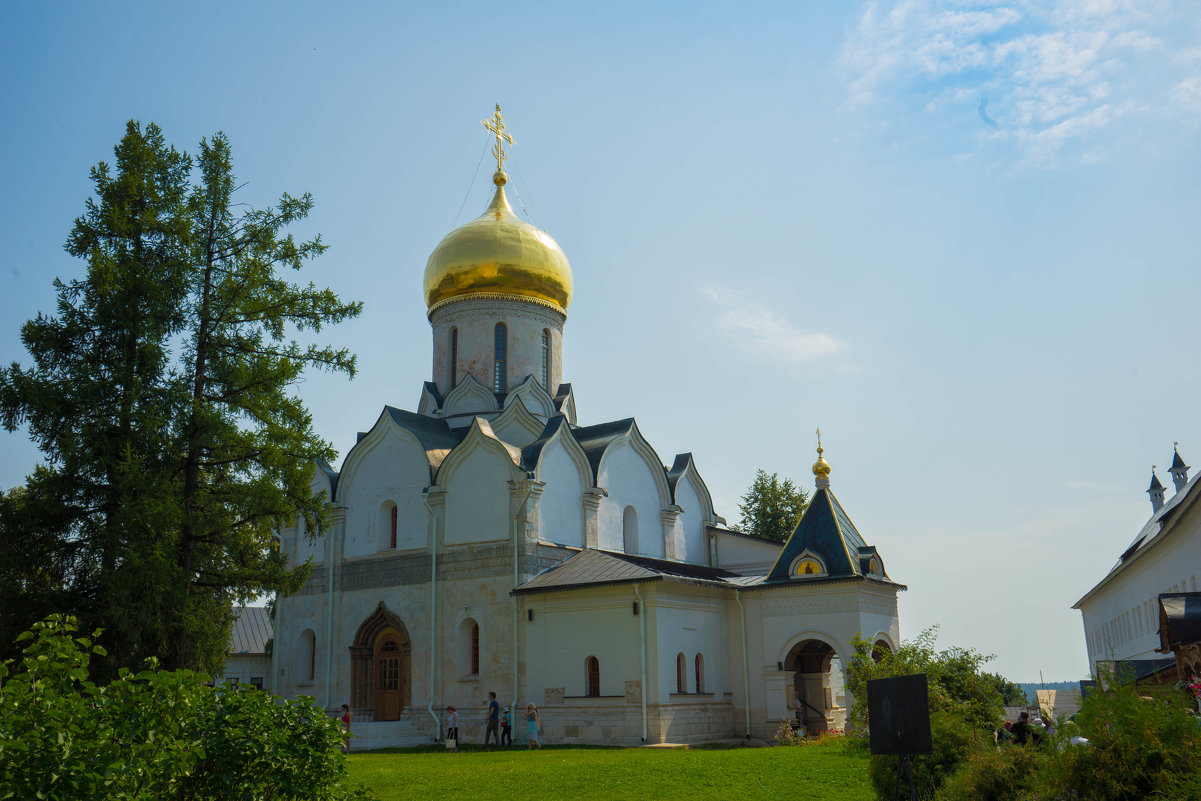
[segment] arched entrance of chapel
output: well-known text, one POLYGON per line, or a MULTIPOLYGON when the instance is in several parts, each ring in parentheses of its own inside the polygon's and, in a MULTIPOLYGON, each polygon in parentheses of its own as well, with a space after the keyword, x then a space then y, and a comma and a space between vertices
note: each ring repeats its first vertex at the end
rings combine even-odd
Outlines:
POLYGON ((790 708, 808 732, 819 732, 844 727, 845 723, 843 666, 837 650, 827 642, 819 638, 811 637, 796 642, 789 650, 784 660, 784 670, 792 672, 792 684, 789 701, 790 708))
POLYGON ((398 720, 405 708, 411 705, 411 641, 404 623, 381 602, 373 614, 366 619, 360 627, 350 648, 351 662, 351 707, 359 714, 370 714, 372 721, 398 720))

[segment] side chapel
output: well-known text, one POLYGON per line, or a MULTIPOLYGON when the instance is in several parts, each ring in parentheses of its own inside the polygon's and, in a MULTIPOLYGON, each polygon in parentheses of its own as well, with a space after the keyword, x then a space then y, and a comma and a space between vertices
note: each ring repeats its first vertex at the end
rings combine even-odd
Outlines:
POLYGON ((538 704, 547 743, 682 743, 772 736, 783 720, 801 720, 810 731, 843 727, 853 698, 844 690, 843 671, 857 633, 887 650, 898 642, 897 593, 905 587, 889 578, 881 555, 865 541, 833 493, 820 439, 811 505, 784 545, 731 531, 716 511, 693 455, 678 453, 667 467, 631 418, 585 425, 578 421, 576 397, 563 375, 564 329, 574 284, 567 257, 549 234, 516 217, 505 195, 504 144, 512 142, 498 108, 485 125, 495 136, 495 195, 482 215, 445 235, 427 260, 423 287, 432 331, 432 373, 413 412, 388 406, 348 452, 339 471, 318 464, 311 487, 332 503, 333 527, 323 538, 310 537, 301 521, 280 534, 292 565, 311 560, 314 568, 300 592, 278 600, 270 685, 282 696, 310 695, 332 713, 346 702, 353 708, 356 749, 422 743, 444 735, 446 705, 482 709, 490 690, 513 709, 517 735, 526 702, 538 704))

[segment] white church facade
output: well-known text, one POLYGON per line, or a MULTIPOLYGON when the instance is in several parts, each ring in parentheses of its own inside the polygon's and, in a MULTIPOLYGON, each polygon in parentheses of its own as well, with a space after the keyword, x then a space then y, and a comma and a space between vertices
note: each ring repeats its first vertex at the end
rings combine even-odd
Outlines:
MULTIPOLYGON (((323 538, 311 538, 301 523, 280 533, 291 564, 312 563, 313 570, 299 593, 278 599, 270 686, 282 696, 311 695, 331 713, 347 702, 353 710, 356 748, 427 742, 444 734, 446 705, 482 710, 490 690, 514 710, 515 734, 523 737, 522 714, 528 701, 538 704, 547 743, 695 742, 772 736, 782 720, 801 718, 810 731, 843 727, 850 703, 841 678, 856 634, 890 650, 898 641, 897 594, 904 587, 888 578, 881 555, 864 541, 829 488, 829 467, 818 448, 817 487, 796 531, 785 545, 733 532, 715 511, 699 468, 687 452, 665 465, 632 419, 580 424, 572 385, 563 381, 564 327, 572 294, 572 268, 549 235, 516 217, 505 198, 500 108, 488 127, 497 135, 495 196, 483 215, 449 233, 429 257, 423 282, 432 332, 432 380, 424 383, 415 413, 387 406, 347 454, 339 471, 320 464, 312 484, 332 505, 332 527, 323 538)), ((464 725, 463 740, 478 739, 464 725)))

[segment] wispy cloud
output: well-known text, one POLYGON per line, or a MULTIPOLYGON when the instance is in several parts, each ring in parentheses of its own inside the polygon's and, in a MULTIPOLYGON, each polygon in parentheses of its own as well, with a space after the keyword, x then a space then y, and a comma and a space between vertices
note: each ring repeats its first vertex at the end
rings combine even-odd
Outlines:
POLYGON ((847 344, 830 335, 802 330, 764 306, 748 298, 739 291, 717 285, 712 285, 701 290, 717 307, 715 322, 726 333, 732 337, 734 343, 746 351, 766 360, 794 363, 819 359, 843 350, 847 344))
POLYGON ((1050 164, 1072 144, 1095 151, 1100 137, 1127 121, 1153 124, 1190 115, 1201 122, 1201 104, 1198 100, 1201 19, 1192 6, 1161 0, 897 0, 893 2, 868 2, 842 46, 840 62, 846 78, 846 109, 888 109, 893 101, 914 104, 930 114, 962 109, 966 120, 974 107, 982 140, 1017 144, 1027 159, 1050 164), (983 113, 985 96, 988 100, 988 116, 983 113))

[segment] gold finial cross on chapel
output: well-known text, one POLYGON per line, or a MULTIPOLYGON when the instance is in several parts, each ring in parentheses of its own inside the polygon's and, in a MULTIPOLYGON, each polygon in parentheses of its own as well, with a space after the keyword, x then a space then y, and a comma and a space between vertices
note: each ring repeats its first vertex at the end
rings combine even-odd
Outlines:
POLYGON ((495 107, 495 112, 492 118, 481 122, 485 128, 494 134, 496 140, 492 152, 497 161, 497 172, 503 172, 503 162, 507 157, 503 148, 503 142, 507 142, 511 147, 514 140, 508 132, 501 114, 501 107, 498 102, 495 107))
POLYGON ((817 441, 817 448, 819 453, 822 453, 821 440, 820 438, 821 436, 820 428, 816 429, 817 441))

